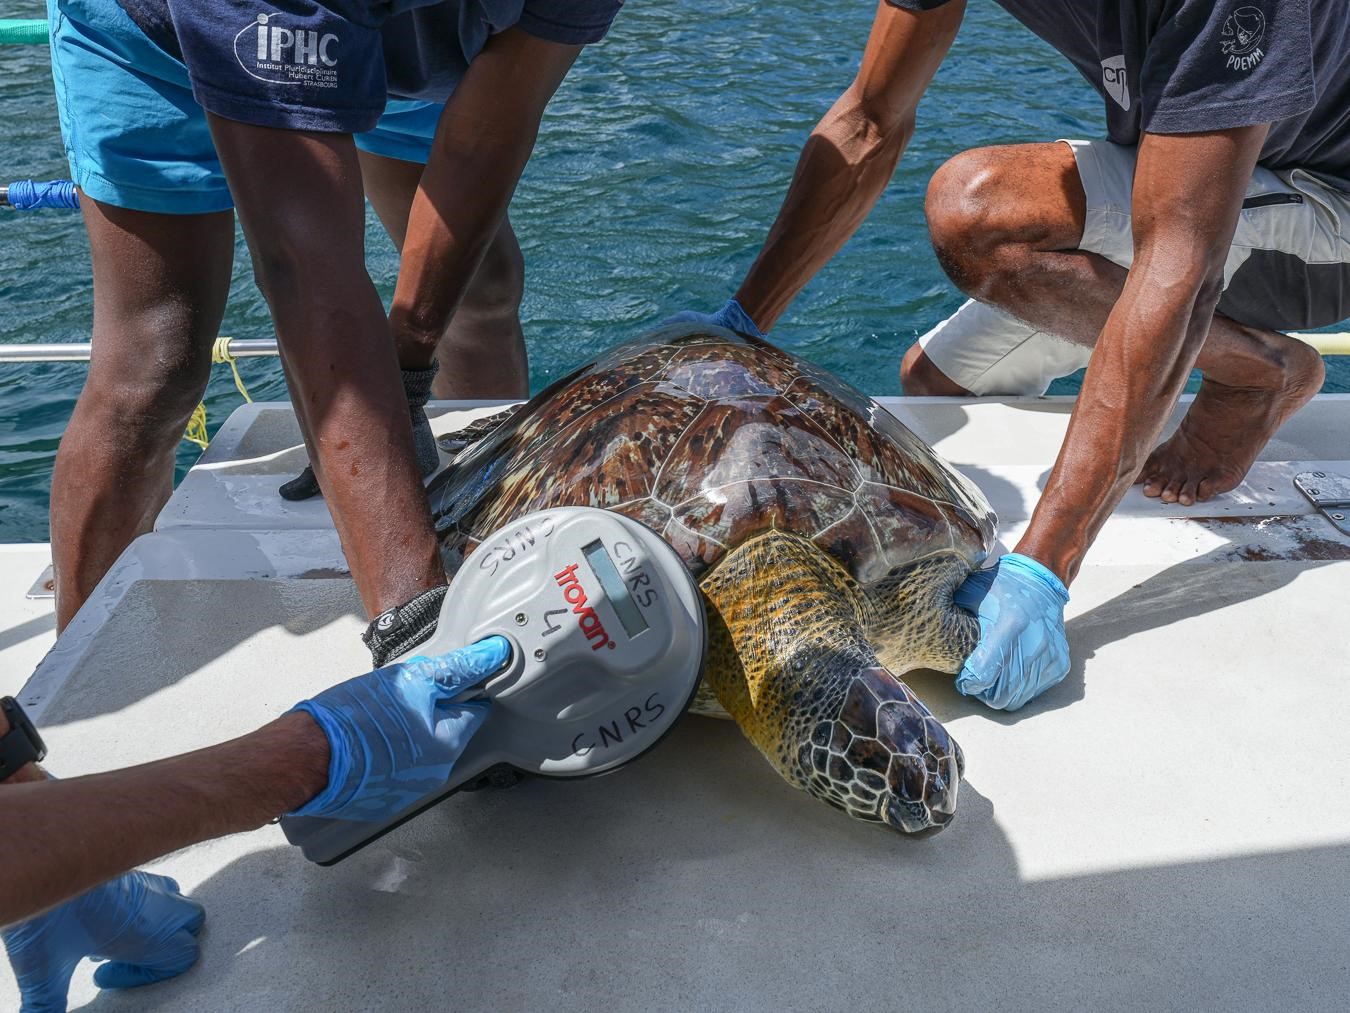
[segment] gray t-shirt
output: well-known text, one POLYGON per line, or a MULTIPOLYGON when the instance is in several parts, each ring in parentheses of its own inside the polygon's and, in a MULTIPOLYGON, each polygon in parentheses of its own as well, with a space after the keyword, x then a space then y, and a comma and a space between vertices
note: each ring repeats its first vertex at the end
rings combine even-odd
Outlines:
MULTIPOLYGON (((1165 134, 1188 133, 1272 123, 1260 162, 1272 169, 1299 167, 1350 189, 1350 0, 996 0, 1006 10, 1070 60, 1104 99, 1110 140, 1121 144, 1134 145, 1142 132, 1165 134)), ((933 10, 951 0, 887 0, 908 10, 933 10)))

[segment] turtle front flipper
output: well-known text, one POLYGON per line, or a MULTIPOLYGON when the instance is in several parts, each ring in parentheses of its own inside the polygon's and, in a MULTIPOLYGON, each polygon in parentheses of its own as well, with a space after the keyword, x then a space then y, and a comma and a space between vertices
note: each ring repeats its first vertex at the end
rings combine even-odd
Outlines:
POLYGON ((476 419, 463 428, 446 433, 436 440, 440 449, 452 455, 457 455, 462 451, 490 435, 512 418, 522 407, 521 403, 509 405, 496 413, 476 419))
POLYGON ((957 674, 979 640, 979 626, 976 617, 955 604, 954 593, 971 571, 973 561, 955 551, 941 553, 916 561, 898 572, 867 587, 866 594, 870 606, 864 624, 871 642, 888 668, 902 675, 916 669, 927 669, 951 675, 957 674))
POLYGON ((771 763, 792 784, 859 819, 884 823, 910 834, 942 827, 953 818, 963 763, 960 749, 911 689, 879 661, 863 630, 869 607, 864 591, 837 562, 804 538, 772 530, 730 551, 702 581, 710 612, 710 651, 705 677, 724 708, 771 763))

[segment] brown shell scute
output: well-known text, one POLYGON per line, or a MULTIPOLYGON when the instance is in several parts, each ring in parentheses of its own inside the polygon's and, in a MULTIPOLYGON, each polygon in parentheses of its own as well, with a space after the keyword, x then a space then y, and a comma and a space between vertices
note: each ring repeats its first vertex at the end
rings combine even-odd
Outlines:
POLYGON ((853 509, 853 502, 846 490, 810 482, 764 478, 734 482, 716 488, 675 508, 674 519, 690 530, 728 546, 739 544, 755 534, 770 529, 818 532, 837 524, 853 509))
POLYGON ((663 374, 668 381, 695 396, 711 401, 754 395, 770 396, 781 393, 798 375, 793 360, 778 350, 759 345, 722 344, 716 357, 709 357, 703 347, 697 344, 682 347, 671 357, 663 374))
POLYGON ((952 550, 975 563, 990 545, 994 518, 980 496, 889 413, 843 382, 781 350, 720 331, 686 326, 668 328, 616 349, 541 393, 482 441, 466 449, 430 487, 433 510, 448 557, 525 513, 554 506, 587 505, 616 509, 655 528, 672 544, 696 574, 716 564, 728 548, 773 528, 810 538, 864 584, 881 578, 920 557, 952 550))
POLYGON ((471 530, 479 539, 527 512, 552 506, 586 505, 608 508, 651 498, 658 464, 669 457, 684 429, 697 418, 704 406, 698 401, 673 398, 651 383, 639 383, 597 405, 572 426, 553 433, 551 440, 535 440, 514 454, 510 471, 500 478, 494 496, 484 501, 471 530))
POLYGON ((859 481, 859 471, 827 434, 795 406, 781 397, 756 400, 740 399, 708 405, 677 446, 677 451, 662 470, 655 495, 668 502, 680 503, 699 495, 710 495, 731 484, 748 480, 808 481, 829 485, 838 490, 849 489, 859 481))
MULTIPOLYGON (((784 395, 826 429, 856 464, 865 480, 911 491, 935 500, 952 500, 953 491, 950 471, 935 458, 929 447, 889 413, 868 399, 859 406, 859 395, 828 374, 821 374, 812 367, 812 372, 797 379, 784 395)), ((952 504, 969 510, 968 522, 977 523, 983 508, 959 500, 952 504)))

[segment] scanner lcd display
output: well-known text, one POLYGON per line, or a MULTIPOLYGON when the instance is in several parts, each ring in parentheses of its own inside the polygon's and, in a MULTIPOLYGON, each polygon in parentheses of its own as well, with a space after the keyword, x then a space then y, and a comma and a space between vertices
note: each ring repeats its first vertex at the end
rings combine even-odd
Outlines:
POLYGON ((648 624, 633 598, 602 541, 596 540, 583 547, 583 555, 614 609, 629 638, 633 638, 648 629, 648 624))

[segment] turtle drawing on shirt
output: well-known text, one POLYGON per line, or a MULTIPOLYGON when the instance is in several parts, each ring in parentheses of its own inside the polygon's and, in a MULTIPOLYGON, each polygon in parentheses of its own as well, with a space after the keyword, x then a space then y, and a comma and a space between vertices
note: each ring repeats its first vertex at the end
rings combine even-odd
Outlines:
POLYGON ((1222 29, 1221 42, 1223 54, 1242 56, 1250 53, 1259 46, 1264 37, 1266 24, 1264 14, 1257 8, 1249 6, 1237 9, 1226 20, 1222 29))
POLYGON ((609 351, 518 407, 459 436, 461 450, 428 489, 447 568, 451 573, 480 540, 520 516, 549 507, 588 506, 612 509, 647 524, 674 547, 699 583, 709 619, 709 652, 695 710, 731 717, 786 781, 854 817, 914 834, 941 828, 953 818, 964 762, 960 748, 902 678, 916 668, 955 673, 979 637, 976 621, 953 603, 953 591, 990 550, 996 520, 982 494, 888 412, 832 375, 764 342, 698 325, 677 325, 609 351))

